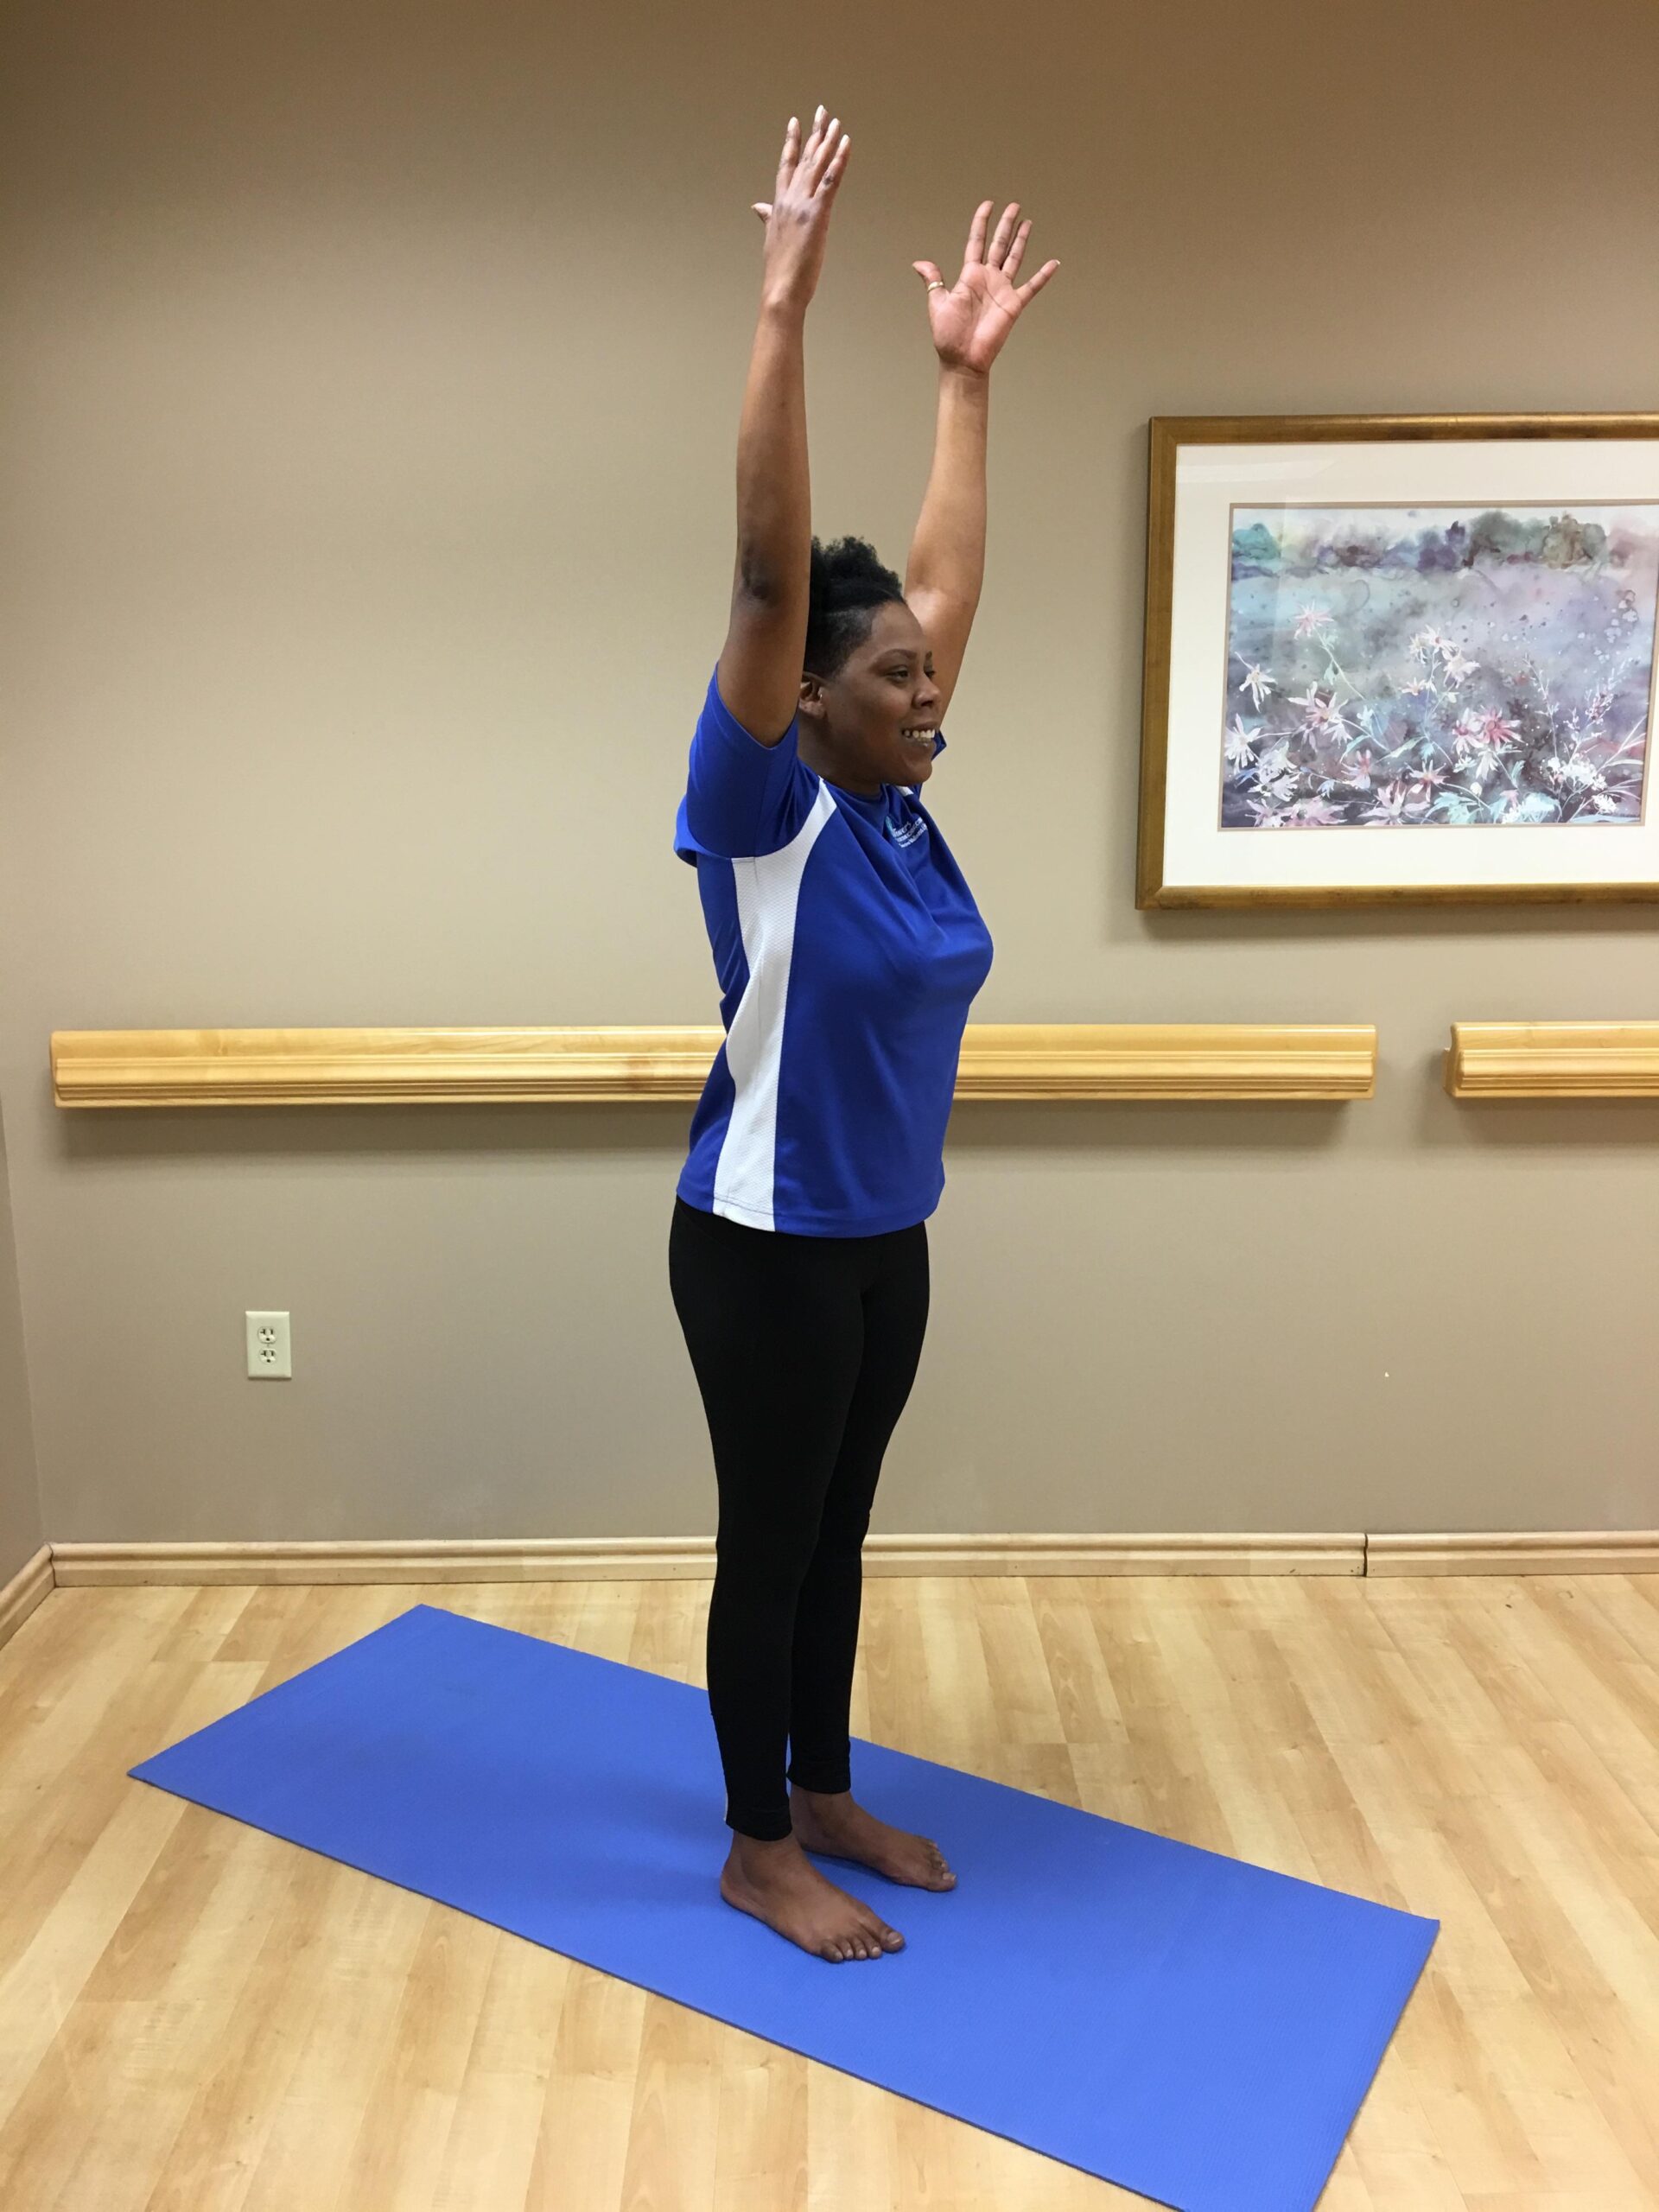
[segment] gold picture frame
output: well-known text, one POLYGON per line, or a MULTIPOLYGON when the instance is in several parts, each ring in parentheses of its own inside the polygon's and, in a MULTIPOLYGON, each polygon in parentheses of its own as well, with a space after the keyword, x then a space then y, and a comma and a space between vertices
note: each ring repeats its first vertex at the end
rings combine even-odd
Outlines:
MULTIPOLYGON (((1659 592, 1649 573, 1659 540, 1659 414, 1551 414, 1156 417, 1149 423, 1147 563, 1136 896, 1138 910, 1224 907, 1646 901, 1659 899, 1659 804, 1649 797, 1655 765, 1649 719, 1643 727, 1638 760, 1630 758, 1630 739, 1608 735, 1622 753, 1600 764, 1581 733, 1564 763, 1549 721, 1520 716, 1491 702, 1502 678, 1492 663, 1471 753, 1452 750, 1465 721, 1446 727, 1452 691, 1433 702, 1438 734, 1421 739, 1417 768, 1376 788, 1376 828, 1353 817, 1330 824, 1312 811, 1280 817, 1291 835, 1266 837, 1267 809, 1242 826, 1225 818, 1252 766, 1248 747, 1306 737, 1309 725, 1261 737, 1240 711, 1231 727, 1216 712, 1217 664, 1222 704, 1230 703, 1238 632, 1240 508, 1277 512, 1283 525, 1262 557, 1274 594, 1283 588, 1273 567, 1291 540, 1291 520, 1318 513, 1398 510, 1475 511, 1489 531, 1479 550, 1494 570, 1524 567, 1566 607, 1560 570, 1599 543, 1600 561, 1584 555, 1582 584, 1609 598, 1618 584, 1624 651, 1618 702, 1628 713, 1647 651, 1646 711, 1659 665, 1659 592), (1535 558, 1533 538, 1509 551, 1490 537, 1493 509, 1529 517, 1573 508, 1620 510, 1626 527, 1575 524, 1570 560, 1559 557, 1560 534, 1535 558), (1607 772, 1593 803, 1637 810, 1595 818, 1548 817, 1548 794, 1531 786, 1522 800, 1511 753, 1517 745, 1539 780, 1571 776, 1557 806, 1583 803, 1582 778, 1607 772), (1510 790, 1480 804, 1478 779, 1442 793, 1454 759, 1510 778, 1510 790), (1630 566, 1640 592, 1608 575, 1617 557, 1630 566), (1229 791, 1228 758, 1244 763, 1229 791), (1434 794, 1426 801, 1414 790, 1421 773, 1434 794), (1437 821, 1421 809, 1447 810, 1437 821)), ((1374 576, 1339 569, 1296 570, 1338 592, 1391 582, 1402 626, 1421 580, 1399 546, 1378 555, 1374 576)), ((1465 524, 1445 527, 1445 594, 1478 566, 1465 524)), ((1418 632, 1444 650, 1429 675, 1480 667, 1429 625, 1418 632)), ((1411 736, 1412 716, 1391 694, 1386 737, 1411 736)), ((1347 700, 1320 701, 1310 675, 1304 715, 1343 715, 1347 700)), ((1322 652, 1337 618, 1325 608, 1312 634, 1322 652)), ((1273 685, 1257 664, 1252 702, 1262 707, 1273 685)), ((1432 606, 1437 582, 1424 569, 1420 595, 1432 606)), ((1541 700, 1555 711, 1535 659, 1531 663, 1541 700)), ((1507 573, 1494 581, 1513 597, 1522 585, 1507 573)), ((1340 779, 1335 785, 1351 810, 1361 802, 1340 779)), ((1380 742, 1373 759, 1396 764, 1395 750, 1380 742)), ((1335 801, 1307 799, 1304 807, 1337 812, 1335 801)), ((1368 652, 1380 626, 1371 601, 1368 652)), ((1427 527, 1418 539, 1420 558, 1429 558, 1427 527)), ((1556 619, 1547 597, 1540 626, 1556 619)), ((1380 709, 1366 701, 1368 728, 1380 709)), ((1551 529, 1527 519, 1526 532, 1551 529)))

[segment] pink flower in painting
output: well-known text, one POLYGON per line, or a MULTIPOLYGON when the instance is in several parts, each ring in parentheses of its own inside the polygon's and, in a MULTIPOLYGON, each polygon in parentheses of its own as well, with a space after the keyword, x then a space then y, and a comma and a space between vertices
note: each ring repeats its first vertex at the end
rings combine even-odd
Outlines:
POLYGON ((1335 619, 1325 607, 1307 603, 1300 610, 1294 634, 1299 638, 1317 634, 1322 627, 1331 626, 1335 619))
POLYGON ((1370 747, 1364 747, 1357 753, 1346 772, 1344 779, 1362 789, 1370 789, 1374 757, 1370 747))
POLYGON ((1285 824, 1284 809, 1279 803, 1285 795, 1281 790, 1256 790, 1243 802, 1256 818, 1250 827, 1258 830, 1282 830, 1285 824))
POLYGON ((1272 782, 1290 772, 1288 743, 1283 737, 1275 737, 1271 745, 1261 755, 1257 764, 1258 781, 1262 783, 1272 782))
POLYGON ((1245 662, 1246 673, 1237 688, 1249 692, 1253 705, 1259 709, 1265 694, 1274 688, 1274 679, 1266 674, 1259 666, 1245 662))
POLYGON ((1252 759, 1262 723, 1246 724, 1241 715, 1236 714, 1225 734, 1224 749, 1225 758, 1232 766, 1240 766, 1252 759))
POLYGON ((1443 673, 1446 679, 1453 688, 1481 664, 1464 656, 1455 649, 1446 649, 1444 655, 1443 673))
POLYGON ((1333 691, 1328 698, 1322 699, 1316 687, 1311 686, 1306 695, 1292 695, 1291 702, 1304 707, 1303 728, 1314 737, 1325 736, 1342 737, 1351 734, 1350 725, 1336 703, 1333 691))
POLYGON ((1324 826, 1341 821, 1341 809, 1323 798, 1313 797, 1298 802, 1291 810, 1291 819, 1288 826, 1324 826))
POLYGON ((1362 818, 1389 825, 1398 825, 1404 822, 1408 808, 1415 802, 1404 782, 1395 781, 1376 792, 1373 804, 1362 818))
POLYGON ((1478 715, 1477 721, 1478 741, 1484 749, 1495 752, 1519 743, 1520 733, 1516 723, 1495 709, 1489 709, 1478 715))

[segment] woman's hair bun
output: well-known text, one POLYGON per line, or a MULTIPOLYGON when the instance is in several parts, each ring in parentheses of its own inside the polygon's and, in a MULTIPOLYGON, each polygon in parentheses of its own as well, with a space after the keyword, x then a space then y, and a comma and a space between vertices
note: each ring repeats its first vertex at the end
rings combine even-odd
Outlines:
POLYGON ((846 535, 824 547, 815 535, 811 540, 809 613, 804 662, 806 670, 823 677, 836 674, 855 646, 868 640, 877 607, 905 597, 901 578, 882 563, 873 544, 858 536, 846 535))

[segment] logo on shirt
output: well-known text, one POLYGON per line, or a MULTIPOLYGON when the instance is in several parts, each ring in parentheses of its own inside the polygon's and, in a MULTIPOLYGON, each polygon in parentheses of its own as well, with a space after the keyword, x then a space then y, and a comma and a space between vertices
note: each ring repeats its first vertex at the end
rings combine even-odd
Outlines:
POLYGON ((886 817, 885 826, 887 833, 894 843, 903 848, 914 842, 925 832, 925 823, 918 816, 903 825, 896 824, 890 815, 886 817))

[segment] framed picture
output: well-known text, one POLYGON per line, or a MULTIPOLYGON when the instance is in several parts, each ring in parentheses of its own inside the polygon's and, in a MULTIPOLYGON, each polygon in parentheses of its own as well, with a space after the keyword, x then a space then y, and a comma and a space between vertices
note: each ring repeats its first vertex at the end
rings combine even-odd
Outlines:
POLYGON ((1649 737, 1659 606, 1659 414, 1155 418, 1152 423, 1137 906, 1141 908, 1457 902, 1628 901, 1659 899, 1659 824, 1649 737))

